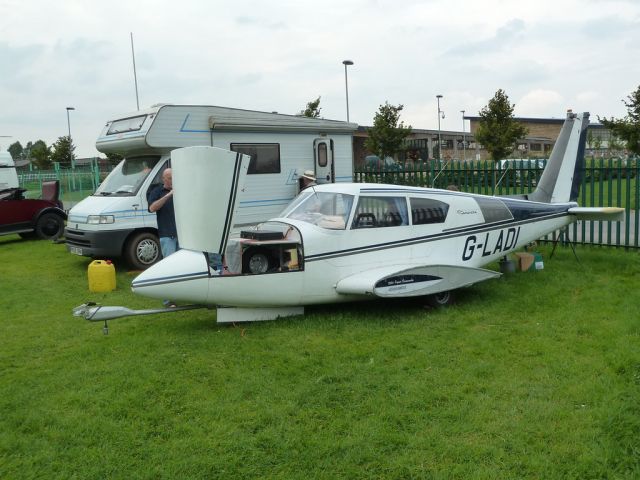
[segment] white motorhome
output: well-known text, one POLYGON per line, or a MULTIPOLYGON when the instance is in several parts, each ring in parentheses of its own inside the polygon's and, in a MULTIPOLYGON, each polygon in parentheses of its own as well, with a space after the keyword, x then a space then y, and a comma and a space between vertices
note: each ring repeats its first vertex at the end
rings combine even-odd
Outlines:
MULTIPOLYGON (((353 163, 352 136, 358 125, 352 123, 214 106, 159 105, 108 121, 96 142, 96 148, 103 153, 116 153, 125 157, 101 184, 94 194, 86 198, 70 210, 65 234, 67 247, 71 253, 93 257, 123 257, 134 268, 143 269, 157 261, 161 256, 157 234, 156 214, 148 212, 147 193, 161 183, 161 172, 169 165, 171 150, 188 146, 214 146, 250 155, 251 159, 244 189, 240 195, 235 228, 255 224, 277 215, 299 192, 298 178, 307 170, 313 170, 319 184, 352 181, 353 163)), ((211 178, 211 190, 220 179, 211 178)))
POLYGON ((18 188, 19 183, 14 161, 10 153, 6 151, 0 151, 0 190, 3 190, 11 188, 18 188))

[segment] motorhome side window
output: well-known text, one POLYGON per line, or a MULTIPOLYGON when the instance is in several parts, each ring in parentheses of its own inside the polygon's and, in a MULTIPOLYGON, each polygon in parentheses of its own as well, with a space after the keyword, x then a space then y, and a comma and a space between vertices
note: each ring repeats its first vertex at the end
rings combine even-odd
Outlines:
POLYGON ((443 223, 445 220, 449 209, 449 205, 443 202, 433 199, 412 197, 410 201, 412 217, 412 224, 417 225, 439 223, 443 223))
POLYGON ((280 162, 280 144, 246 144, 232 143, 230 147, 231 151, 239 152, 251 156, 247 174, 259 174, 280 173, 281 169, 280 162))
POLYGON ((352 224, 352 229, 387 227, 409 225, 406 201, 405 197, 386 197, 360 196, 352 224))
POLYGON ((161 167, 158 171, 154 177, 147 190, 146 194, 147 200, 151 192, 158 186, 163 184, 162 176, 166 168, 170 168, 170 161, 166 161, 161 167))

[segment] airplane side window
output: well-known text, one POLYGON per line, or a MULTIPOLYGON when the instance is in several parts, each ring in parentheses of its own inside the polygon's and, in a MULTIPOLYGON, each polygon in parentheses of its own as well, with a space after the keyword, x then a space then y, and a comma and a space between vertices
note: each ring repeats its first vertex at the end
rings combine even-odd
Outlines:
POLYGON ((433 199, 412 197, 410 201, 412 216, 412 224, 415 225, 442 223, 446 220, 447 212, 448 214, 449 205, 443 202, 433 199))
POLYGON ((283 216, 313 224, 325 228, 335 230, 345 230, 353 202, 353 196, 339 193, 319 192, 303 193, 283 212, 283 216))
POLYGON ((486 223, 491 223, 499 221, 509 220, 514 219, 509 209, 501 200, 493 198, 476 197, 475 199, 481 210, 486 223))
POLYGON ((352 224, 352 229, 390 227, 408 225, 408 214, 405 197, 372 197, 360 196, 352 224))

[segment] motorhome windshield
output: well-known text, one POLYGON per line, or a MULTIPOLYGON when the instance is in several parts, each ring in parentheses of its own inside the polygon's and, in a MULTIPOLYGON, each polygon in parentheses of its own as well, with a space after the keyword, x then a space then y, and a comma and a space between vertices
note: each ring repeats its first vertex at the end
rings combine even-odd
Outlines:
POLYGON ((118 164, 97 189, 94 195, 101 196, 113 195, 116 196, 134 196, 148 175, 159 160, 160 156, 139 156, 137 157, 130 157, 118 164))
POLYGON ((345 229, 353 203, 354 196, 340 193, 318 192, 308 189, 310 191, 302 193, 283 213, 284 217, 302 221, 316 225, 328 229, 345 229))

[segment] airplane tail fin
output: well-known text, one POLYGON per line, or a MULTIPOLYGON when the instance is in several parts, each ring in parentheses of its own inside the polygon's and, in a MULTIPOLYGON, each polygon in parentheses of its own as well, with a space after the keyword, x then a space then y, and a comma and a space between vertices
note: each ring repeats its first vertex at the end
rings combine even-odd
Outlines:
POLYGON ((589 112, 577 114, 569 111, 546 166, 535 191, 528 195, 528 200, 547 203, 563 203, 577 200, 580 186, 586 141, 587 127, 589 123, 589 112))

